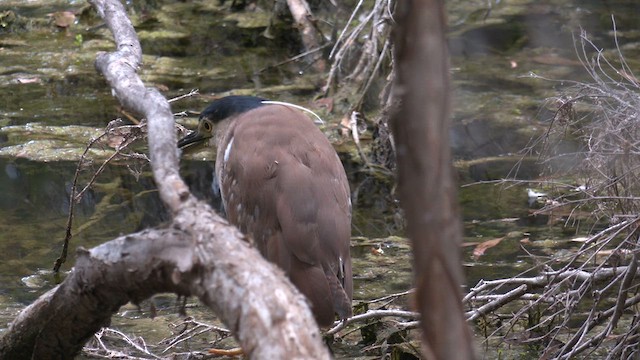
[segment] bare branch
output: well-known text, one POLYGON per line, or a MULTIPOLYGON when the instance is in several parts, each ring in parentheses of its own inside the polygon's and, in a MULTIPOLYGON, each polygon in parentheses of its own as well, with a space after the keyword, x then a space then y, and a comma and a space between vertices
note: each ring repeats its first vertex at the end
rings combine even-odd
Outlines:
POLYGON ((119 1, 102 0, 93 0, 92 3, 100 15, 107 23, 114 36, 118 51, 111 53, 101 53, 97 56, 96 67, 104 76, 109 83, 115 95, 124 107, 143 115, 148 121, 149 149, 154 177, 162 200, 174 214, 181 208, 183 200, 187 199, 190 195, 188 188, 180 177, 178 172, 179 152, 176 145, 177 141, 174 124, 173 114, 166 99, 155 88, 146 88, 136 73, 140 66, 142 53, 136 33, 126 14, 122 5, 119 1))
POLYGON ((356 315, 343 321, 338 322, 338 325, 336 325, 325 333, 326 336, 335 334, 349 325, 367 320, 374 319, 378 319, 386 317, 396 317, 414 320, 418 319, 420 314, 416 312, 407 311, 401 310, 370 310, 363 314, 356 315))

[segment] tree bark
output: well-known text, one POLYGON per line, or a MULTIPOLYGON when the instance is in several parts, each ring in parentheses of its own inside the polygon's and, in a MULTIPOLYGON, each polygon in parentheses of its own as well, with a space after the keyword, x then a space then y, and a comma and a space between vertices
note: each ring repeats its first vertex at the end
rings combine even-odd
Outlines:
POLYGON ((413 246, 417 303, 421 316, 421 325, 423 332, 423 352, 426 359, 471 359, 475 357, 469 329, 465 321, 461 301, 462 272, 460 258, 461 227, 456 201, 456 189, 453 182, 449 144, 449 70, 445 31, 446 24, 443 0, 405 0, 398 2, 396 13, 395 45, 396 79, 394 86, 395 97, 400 103, 400 109, 392 116, 392 127, 396 142, 399 196, 406 215, 408 225, 407 230, 413 246))
POLYGON ((298 26, 301 39, 306 51, 308 52, 316 50, 316 52, 310 56, 313 62, 313 68, 319 72, 325 71, 326 67, 326 62, 322 55, 320 48, 324 41, 321 35, 315 26, 312 20, 312 14, 310 13, 308 3, 304 0, 287 0, 287 4, 294 20, 298 26))
POLYGON ((149 149, 152 168, 161 199, 168 206, 172 213, 176 213, 183 205, 182 201, 190 196, 189 189, 179 176, 179 151, 176 145, 177 141, 174 120, 168 101, 154 88, 146 88, 137 74, 142 62, 142 50, 136 33, 127 16, 124 8, 119 1, 103 0, 90 1, 100 16, 104 19, 114 36, 116 43, 117 51, 109 53, 99 52, 95 63, 97 70, 101 72, 110 85, 114 95, 124 107, 146 118, 148 122, 149 149))
POLYGON ((329 355, 306 301, 275 265, 269 263, 244 238, 237 230, 220 217, 207 205, 195 199, 179 176, 178 169, 179 156, 172 113, 166 100, 154 89, 146 89, 136 73, 141 63, 141 49, 136 35, 119 0, 93 0, 92 4, 114 34, 118 51, 97 56, 96 66, 104 75, 123 106, 144 116, 148 121, 151 164, 160 195, 175 217, 167 229, 150 230, 116 239, 90 250, 79 249, 75 268, 61 285, 49 291, 24 310, 12 323, 0 342, 0 359, 71 359, 79 352, 87 339, 101 327, 108 325, 112 314, 129 301, 138 302, 158 292, 174 292, 181 295, 194 295, 216 312, 235 335, 249 358, 262 359, 328 359, 329 355))

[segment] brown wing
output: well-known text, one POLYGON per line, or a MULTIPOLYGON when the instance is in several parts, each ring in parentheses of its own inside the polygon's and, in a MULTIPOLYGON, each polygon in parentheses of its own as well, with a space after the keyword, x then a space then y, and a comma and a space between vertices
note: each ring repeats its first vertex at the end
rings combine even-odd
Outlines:
POLYGON ((290 108, 274 105, 269 105, 247 112, 237 118, 228 136, 218 148, 217 170, 228 218, 244 232, 253 236, 263 255, 280 266, 290 277, 293 283, 310 299, 318 322, 323 326, 330 326, 336 312, 343 318, 351 315, 352 280, 349 250, 350 232, 350 209, 348 184, 344 170, 333 148, 326 138, 306 116, 290 108), (250 189, 243 193, 239 189, 250 189))

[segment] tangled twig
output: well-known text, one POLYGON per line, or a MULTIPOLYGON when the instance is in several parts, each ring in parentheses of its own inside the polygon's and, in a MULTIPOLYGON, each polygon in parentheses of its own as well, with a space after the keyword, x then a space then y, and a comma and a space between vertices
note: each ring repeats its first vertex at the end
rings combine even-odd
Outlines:
MULTIPOLYGON (((146 124, 144 121, 138 122, 134 125, 123 125, 119 119, 109 123, 106 130, 98 136, 90 140, 87 145, 77 164, 69 196, 69 206, 66 227, 66 231, 60 256, 55 260, 53 271, 57 276, 61 267, 66 261, 68 253, 69 243, 72 237, 72 229, 75 204, 81 200, 84 195, 93 185, 99 176, 114 159, 121 158, 141 160, 145 163, 149 163, 148 157, 144 154, 138 153, 134 151, 126 152, 130 147, 134 143, 145 140, 146 134, 146 124), (104 160, 98 169, 93 173, 91 178, 80 192, 77 192, 79 176, 83 169, 89 161, 87 158, 90 150, 97 144, 106 138, 114 141, 114 153, 104 160)), ((193 89, 188 93, 169 100, 169 102, 174 102, 189 97, 197 95, 199 90, 193 89)))

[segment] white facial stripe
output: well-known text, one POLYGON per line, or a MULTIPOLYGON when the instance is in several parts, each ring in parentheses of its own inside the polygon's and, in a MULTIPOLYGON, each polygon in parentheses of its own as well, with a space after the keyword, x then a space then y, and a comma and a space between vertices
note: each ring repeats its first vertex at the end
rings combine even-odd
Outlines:
POLYGON ((274 101, 268 100, 264 100, 260 103, 264 104, 268 104, 281 105, 291 107, 309 113, 315 117, 314 123, 324 125, 324 121, 315 113, 309 109, 306 108, 301 106, 286 102, 274 101))
POLYGON ((235 138, 231 138, 231 139, 228 144, 225 150, 223 160, 226 163, 228 160, 230 155, 231 149, 234 139, 235 138))

